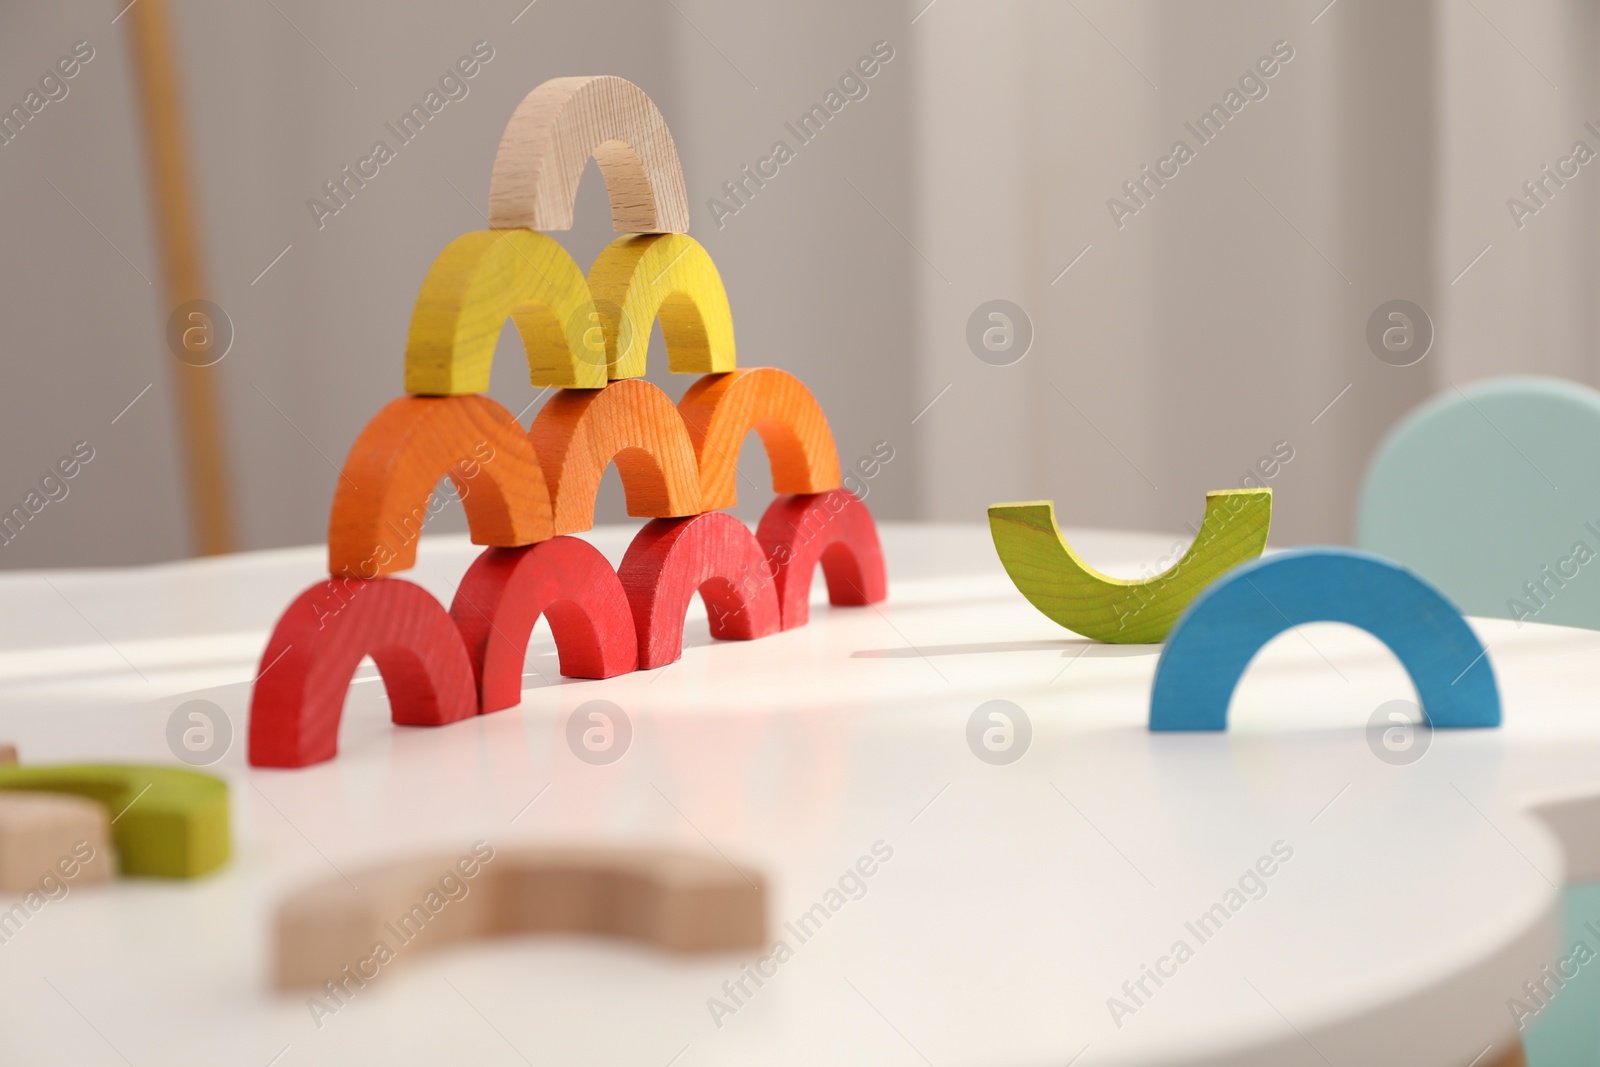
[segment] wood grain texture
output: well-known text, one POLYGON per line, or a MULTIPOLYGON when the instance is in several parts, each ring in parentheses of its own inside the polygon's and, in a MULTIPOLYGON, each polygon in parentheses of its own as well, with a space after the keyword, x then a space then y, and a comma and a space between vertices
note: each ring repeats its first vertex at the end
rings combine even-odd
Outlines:
POLYGON ((67 794, 0 790, 0 891, 21 892, 36 890, 47 876, 76 885, 110 880, 115 863, 108 832, 109 814, 93 800, 67 794))
POLYGON ((711 510, 733 507, 737 501, 737 463, 744 438, 752 429, 760 436, 768 457, 773 489, 780 494, 817 494, 841 487, 841 474, 836 447, 827 419, 811 392, 792 374, 773 368, 755 368, 705 376, 691 386, 677 406, 688 429, 699 463, 702 508, 711 510))
POLYGON ((228 787, 221 779, 200 772, 166 767, 108 764, 0 767, 0 789, 69 794, 94 800, 106 811, 122 874, 170 878, 193 878, 209 873, 227 863, 231 850, 228 787))
POLYGON ((592 529, 595 497, 605 468, 614 461, 625 490, 628 515, 639 517, 691 516, 702 511, 698 466, 686 426, 664 391, 643 379, 628 379, 599 390, 564 390, 549 398, 528 430, 550 493, 555 535, 578 533, 592 529))
POLYGON ((474 672, 460 633, 442 606, 422 588, 398 578, 334 578, 307 588, 284 610, 264 650, 251 700, 248 759, 252 766, 300 767, 330 759, 336 754, 339 723, 349 683, 362 658, 371 655, 384 682, 394 723, 406 725, 441 725, 471 717, 478 709, 474 672))
POLYGON ((648 95, 632 83, 615 76, 558 77, 540 84, 521 101, 505 128, 493 166, 490 190, 490 226, 497 229, 566 230, 572 228, 577 187, 589 158, 597 160, 607 188, 616 233, 686 232, 689 224, 689 210, 680 161, 668 125, 648 95))
POLYGON ((368 423, 352 446, 336 489, 329 525, 329 569, 332 574, 369 579, 410 568, 415 563, 416 547, 436 484, 448 474, 458 491, 474 543, 507 547, 532 543, 552 536, 551 507, 538 457, 514 415, 487 397, 466 395, 450 397, 402 397, 391 402, 368 423))
POLYGON ((779 495, 767 508, 755 533, 769 564, 780 607, 781 627, 786 630, 805 625, 809 618, 809 599, 816 567, 822 565, 831 604, 838 606, 862 606, 883 601, 887 596, 887 579, 882 550, 873 518, 863 502, 848 490, 838 489, 819 494, 779 495))
POLYGON ((707 373, 731 371, 737 367, 731 310, 721 276, 709 254, 694 239, 683 234, 626 235, 609 243, 587 272, 590 291, 604 322, 608 375, 612 380, 645 376, 652 327, 659 317, 670 370, 675 373, 707 373))
POLYGON ((462 636, 478 681, 480 712, 489 712, 516 705, 521 699, 523 670, 530 633, 541 615, 548 619, 559 654, 562 676, 601 679, 633 671, 637 664, 637 638, 630 606, 618 576, 598 549, 575 537, 559 537, 524 548, 490 548, 477 558, 459 584, 450 612, 462 636))
POLYGON ((1013 583, 1032 605, 1058 624, 1095 640, 1116 643, 1153 643, 1163 641, 1181 612, 1205 586, 1236 565, 1261 555, 1270 529, 1272 498, 1271 489, 1240 489, 1208 492, 1204 521, 1188 551, 1166 571, 1146 579, 1117 579, 1093 569, 1070 547, 1056 522, 1052 501, 996 504, 988 509, 992 537, 1000 559, 1013 583))
POLYGON ((275 982, 284 989, 346 984, 349 992, 375 978, 413 942, 422 949, 468 940, 534 933, 585 933, 625 938, 681 953, 716 952, 763 948, 766 944, 766 886, 761 873, 718 856, 634 848, 550 849, 495 849, 479 841, 471 853, 418 856, 353 873, 359 892, 339 877, 294 892, 280 904, 275 925, 275 982))
POLYGON ((1270 640, 1293 627, 1319 622, 1339 622, 1362 629, 1388 646, 1412 680, 1425 715, 1433 728, 1499 727, 1502 711, 1494 671, 1483 645, 1457 609, 1434 588, 1400 565, 1362 552, 1334 547, 1315 547, 1286 551, 1238 566, 1200 593, 1175 625, 1162 650, 1151 692, 1149 726, 1152 731, 1225 730, 1231 697, 1248 664, 1270 640))
POLYGON ((685 613, 695 593, 701 594, 709 616, 713 638, 745 640, 771 635, 781 628, 780 610, 771 571, 758 541, 745 525, 726 512, 710 512, 689 518, 657 519, 643 526, 630 545, 618 570, 632 610, 639 641, 639 669, 646 670, 666 665, 681 657, 685 613))
MULTIPOLYGON (((186 124, 186 108, 168 0, 136 4, 115 3, 118 12, 125 12, 145 138, 146 175, 162 268, 162 323, 175 309, 192 300, 210 298, 199 227, 199 202, 193 182, 186 124)), ((218 377, 213 368, 196 367, 174 358, 171 365, 178 397, 178 410, 192 537, 199 555, 220 555, 236 550, 228 442, 220 409, 218 377)))
POLYGON ((405 390, 412 394, 439 396, 488 392, 496 344, 508 317, 515 322, 527 357, 531 383, 538 387, 601 387, 607 382, 603 321, 593 303, 585 275, 562 246, 548 235, 522 230, 468 232, 452 241, 438 256, 427 273, 412 311, 405 356, 405 390))

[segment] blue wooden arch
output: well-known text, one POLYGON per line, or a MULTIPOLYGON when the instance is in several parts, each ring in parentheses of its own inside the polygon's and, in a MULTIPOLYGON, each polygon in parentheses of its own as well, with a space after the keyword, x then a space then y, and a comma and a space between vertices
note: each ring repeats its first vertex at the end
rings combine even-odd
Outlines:
POLYGON ((1436 728, 1495 727, 1502 721, 1498 689, 1487 652, 1458 609, 1435 588, 1399 564, 1362 552, 1332 546, 1285 551, 1239 566, 1216 581, 1196 598, 1175 625, 1159 659, 1151 697, 1149 727, 1152 731, 1226 730, 1230 699, 1246 668, 1264 645, 1293 626, 1318 622, 1337 622, 1359 627, 1387 645, 1410 675, 1430 724, 1436 728))

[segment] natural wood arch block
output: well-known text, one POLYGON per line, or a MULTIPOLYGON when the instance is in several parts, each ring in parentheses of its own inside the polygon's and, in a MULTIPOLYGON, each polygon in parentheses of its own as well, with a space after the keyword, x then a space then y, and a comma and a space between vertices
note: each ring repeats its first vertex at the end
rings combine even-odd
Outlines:
POLYGON ((679 402, 678 409, 688 429, 699 463, 702 508, 710 510, 732 507, 737 501, 737 464, 743 440, 750 430, 758 433, 767 452, 774 491, 781 494, 816 494, 841 487, 841 472, 834 440, 824 412, 808 389, 792 374, 773 368, 754 368, 707 376, 694 383, 679 402))
POLYGON ((495 347, 508 316, 516 323, 527 357, 533 386, 597 388, 607 383, 603 325, 594 307, 585 275, 564 248, 550 236, 525 230, 491 230, 467 233, 450 242, 431 265, 413 308, 406 348, 405 387, 408 394, 441 395, 488 392, 495 347))
POLYGON ((815 495, 780 495, 767 507, 755 534, 769 563, 779 603, 783 630, 805 625, 809 617, 809 598, 816 565, 822 565, 831 604, 838 606, 860 606, 883 601, 887 596, 886 569, 874 521, 864 503, 847 490, 837 489, 815 495))
POLYGON ((339 723, 349 683, 362 658, 371 655, 383 679, 395 724, 425 726, 440 725, 471 717, 478 711, 473 669, 460 633, 442 606, 422 588, 399 578, 334 578, 309 587, 283 611, 263 654, 251 701, 249 759, 252 766, 300 767, 330 759, 336 754, 339 723))
POLYGON ((505 128, 493 166, 490 190, 490 226, 497 229, 566 230, 572 228, 577 187, 590 156, 598 162, 610 199, 614 230, 620 233, 686 232, 689 224, 689 210, 680 161, 666 121, 645 92, 624 79, 613 76, 558 77, 540 84, 521 101, 505 128))
POLYGON ((276 985, 283 990, 376 979, 384 961, 410 954, 397 951, 426 929, 421 947, 436 947, 470 939, 530 933, 585 933, 622 937, 682 953, 754 949, 766 946, 766 890, 762 874, 717 857, 646 849, 490 849, 480 842, 470 855, 439 854, 403 860, 355 873, 359 893, 339 878, 298 890, 281 903, 276 920, 276 985), (373 958, 380 943, 388 950, 381 961, 373 958))
POLYGON ((633 671, 637 665, 637 637, 628 600, 614 569, 599 551, 583 540, 565 536, 522 548, 489 548, 473 563, 459 585, 450 612, 461 633, 478 681, 480 713, 498 710, 520 703, 522 670, 531 631, 541 614, 548 618, 559 651, 561 673, 568 677, 605 678, 633 671))
POLYGON ((592 264, 588 274, 589 289, 606 325, 605 338, 608 375, 612 380, 645 376, 652 325, 659 317, 670 370, 675 373, 706 373, 732 371, 737 366, 731 309, 719 272, 703 246, 683 233, 622 236, 610 243, 592 264))
POLYGON ((710 512, 689 518, 657 519, 645 525, 630 544, 618 572, 630 604, 638 635, 639 669, 646 670, 666 665, 681 657, 685 613, 696 591, 702 596, 709 614, 711 635, 715 638, 745 640, 767 636, 780 630, 780 611, 768 564, 757 540, 743 523, 724 512, 710 512))
POLYGON ((17 764, 18 758, 16 747, 9 743, 0 744, 0 766, 17 764))
POLYGON ((552 502, 554 534, 580 533, 592 528, 595 497, 605 468, 614 460, 625 490, 628 514, 638 517, 690 516, 701 512, 698 466, 687 429, 667 395, 643 379, 627 379, 600 390, 564 390, 551 397, 540 410, 528 432, 540 462, 552 502))
POLYGON ((106 810, 122 874, 172 878, 194 878, 225 865, 231 852, 228 792, 225 781, 201 772, 164 767, 83 764, 0 768, 0 789, 69 794, 94 800, 106 810))
POLYGON ((1074 552, 1057 525, 1052 501, 992 505, 988 510, 992 536, 998 555, 1012 581, 1030 603, 1058 624, 1093 639, 1113 643, 1155 643, 1163 640, 1185 608, 1205 587, 1229 569, 1261 555, 1269 533, 1272 505, 1271 489, 1239 489, 1207 492, 1205 517, 1190 549, 1169 569, 1149 579, 1121 580, 1096 571, 1074 552))
POLYGON ((109 817, 102 806, 92 800, 67 794, 0 790, 0 891, 19 892, 35 891, 46 876, 75 885, 108 881, 116 862, 109 843, 109 817))
POLYGON ((1428 723, 1435 729, 1499 727, 1502 716, 1497 683, 1487 650, 1456 607, 1436 589, 1403 566, 1370 554, 1332 546, 1294 549, 1242 564, 1201 592, 1180 619, 1162 649, 1151 691, 1149 727, 1152 731, 1225 731, 1232 694, 1251 661, 1270 640, 1296 626, 1319 622, 1339 622, 1362 629, 1386 645, 1409 675, 1428 723))
POLYGON ((538 456, 513 415, 487 397, 466 395, 449 397, 402 397, 391 402, 368 423, 352 446, 336 490, 329 527, 329 569, 332 574, 369 579, 409 568, 415 564, 416 547, 434 488, 447 473, 459 491, 474 543, 512 547, 551 537, 551 509, 538 456))

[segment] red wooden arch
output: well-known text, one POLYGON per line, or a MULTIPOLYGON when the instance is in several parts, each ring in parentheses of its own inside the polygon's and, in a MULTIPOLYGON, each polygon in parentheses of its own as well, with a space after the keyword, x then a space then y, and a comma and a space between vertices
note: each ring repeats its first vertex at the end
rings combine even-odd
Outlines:
POLYGON ((637 665, 637 638, 629 602, 617 574, 599 551, 581 539, 564 536, 523 548, 489 548, 477 558, 460 583, 450 611, 465 644, 477 681, 482 713, 513 706, 520 701, 522 669, 532 628, 542 614, 549 620, 559 653, 561 674, 571 677, 604 678, 633 671, 637 665))
POLYGON ((699 591, 710 615, 712 637, 743 640, 767 636, 781 629, 778 602, 766 559, 754 535, 741 522, 724 512, 711 512, 687 518, 657 519, 645 525, 630 544, 618 573, 629 602, 638 636, 639 669, 654 669, 681 658, 685 612, 694 594, 699 591))
POLYGON ((362 579, 335 577, 305 589, 283 612, 264 651, 252 697, 249 734, 249 763, 254 766, 301 767, 331 759, 336 755, 338 728, 349 682, 362 658, 371 655, 383 679, 395 724, 440 725, 471 717, 477 709, 473 670, 460 634, 441 604, 421 587, 397 578, 362 579))
POLYGON ((784 630, 806 625, 809 617, 809 597, 816 565, 821 562, 832 605, 859 606, 880 602, 887 597, 886 569, 874 520, 862 501, 847 490, 840 489, 818 494, 777 496, 762 517, 756 536, 772 568, 784 630))

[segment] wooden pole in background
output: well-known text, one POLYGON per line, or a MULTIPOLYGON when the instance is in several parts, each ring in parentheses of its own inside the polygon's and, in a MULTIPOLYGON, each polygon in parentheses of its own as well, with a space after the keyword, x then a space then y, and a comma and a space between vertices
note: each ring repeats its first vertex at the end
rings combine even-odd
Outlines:
MULTIPOLYGON (((207 296, 175 51, 167 0, 138 0, 125 10, 145 135, 148 181, 163 264, 163 348, 167 348, 166 319, 183 303, 207 296)), ((171 359, 177 395, 193 543, 199 555, 217 555, 235 550, 235 539, 226 444, 220 425, 217 373, 214 368, 196 367, 175 358, 171 359)), ((115 0, 117 8, 123 8, 127 0, 115 0)))

